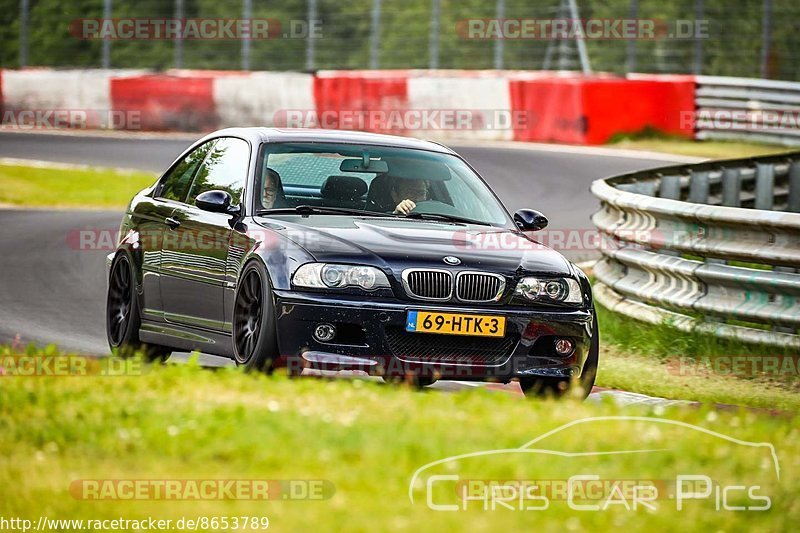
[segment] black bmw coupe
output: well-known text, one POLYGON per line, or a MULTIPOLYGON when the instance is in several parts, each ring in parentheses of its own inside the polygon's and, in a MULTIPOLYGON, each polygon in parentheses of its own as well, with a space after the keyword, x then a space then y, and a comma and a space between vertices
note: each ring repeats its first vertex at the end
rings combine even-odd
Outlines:
POLYGON ((135 195, 122 220, 117 251, 109 256, 107 335, 113 351, 123 353, 141 350, 151 358, 164 358, 174 350, 194 350, 230 358, 251 369, 267 371, 286 366, 293 375, 307 368, 327 370, 360 370, 389 379, 405 379, 421 385, 440 379, 519 382, 524 391, 562 391, 577 383, 587 395, 593 385, 598 364, 599 336, 589 281, 583 272, 558 253, 536 242, 535 232, 547 226, 547 219, 537 211, 521 210, 511 216, 475 170, 453 151, 437 143, 399 137, 343 131, 240 128, 217 131, 196 142, 150 187, 135 195))

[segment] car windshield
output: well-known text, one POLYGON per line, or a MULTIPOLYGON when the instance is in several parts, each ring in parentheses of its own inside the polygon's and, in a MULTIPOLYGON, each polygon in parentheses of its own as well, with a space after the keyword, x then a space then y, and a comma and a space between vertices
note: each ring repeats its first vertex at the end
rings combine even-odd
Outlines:
POLYGON ((269 143, 263 145, 259 161, 256 199, 258 212, 298 209, 305 214, 317 212, 328 214, 383 214, 439 220, 468 221, 490 225, 507 226, 510 222, 506 211, 480 178, 459 158, 449 154, 413 149, 367 145, 320 143, 269 143))

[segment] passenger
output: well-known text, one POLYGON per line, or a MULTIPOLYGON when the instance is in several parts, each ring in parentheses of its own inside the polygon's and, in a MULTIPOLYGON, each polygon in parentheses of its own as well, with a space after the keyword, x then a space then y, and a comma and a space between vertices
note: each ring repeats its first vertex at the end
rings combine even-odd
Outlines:
MULTIPOLYGON (((266 168, 264 176, 264 187, 263 191, 262 204, 264 208, 269 209, 275 207, 281 207, 280 205, 276 205, 276 201, 280 198, 283 198, 282 182, 279 174, 274 170, 270 168, 266 168)), ((279 204, 282 202, 277 202, 279 204)))

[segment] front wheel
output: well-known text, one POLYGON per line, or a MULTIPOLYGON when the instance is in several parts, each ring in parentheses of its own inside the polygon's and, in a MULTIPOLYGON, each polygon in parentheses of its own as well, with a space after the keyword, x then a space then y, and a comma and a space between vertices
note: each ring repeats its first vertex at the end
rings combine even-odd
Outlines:
POLYGON ((268 276, 265 268, 260 261, 252 261, 246 265, 241 274, 236 291, 233 318, 233 344, 235 361, 249 370, 271 372, 278 355, 274 302, 268 276))
POLYGON ((142 343, 139 338, 139 330, 141 323, 141 317, 139 309, 133 265, 125 253, 120 253, 114 260, 110 273, 107 300, 106 317, 106 326, 108 343, 112 351, 123 357, 129 357, 140 351, 147 361, 166 361, 173 349, 164 346, 142 343))
MULTIPOLYGON (((590 394, 595 382, 599 360, 599 333, 597 317, 595 312, 592 324, 592 335, 589 352, 577 384, 581 389, 584 400, 590 394)), ((563 395, 570 389, 571 383, 565 379, 551 378, 523 378, 518 381, 525 396, 553 396, 558 397, 563 395)))

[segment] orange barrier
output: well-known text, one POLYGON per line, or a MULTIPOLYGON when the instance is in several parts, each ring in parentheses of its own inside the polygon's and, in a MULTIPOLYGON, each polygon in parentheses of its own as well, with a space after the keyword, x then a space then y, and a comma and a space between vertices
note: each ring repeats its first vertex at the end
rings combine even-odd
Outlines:
POLYGON ((695 84, 692 76, 653 76, 636 79, 610 78, 585 78, 579 77, 511 80, 509 84, 512 109, 523 113, 527 120, 526 127, 515 130, 514 139, 520 141, 554 142, 580 144, 601 144, 609 141, 615 134, 634 133, 650 128, 667 133, 693 138, 692 127, 681 120, 682 113, 694 111, 695 84))
POLYGON ((173 76, 158 74, 111 79, 110 87, 112 108, 116 111, 140 114, 141 129, 146 130, 189 131, 206 131, 216 129, 218 125, 217 113, 214 108, 213 87, 213 76, 173 76))
MULTIPOLYGON (((381 111, 404 110, 408 108, 407 71, 372 72, 368 71, 343 72, 320 73, 314 80, 314 94, 317 116, 320 122, 319 126, 330 129, 365 129, 358 126, 358 119, 365 117, 369 112, 381 111)), ((371 121, 366 120, 366 131, 385 133, 403 134, 405 131, 375 129, 370 127, 371 121)))

